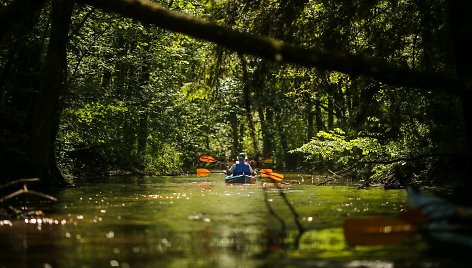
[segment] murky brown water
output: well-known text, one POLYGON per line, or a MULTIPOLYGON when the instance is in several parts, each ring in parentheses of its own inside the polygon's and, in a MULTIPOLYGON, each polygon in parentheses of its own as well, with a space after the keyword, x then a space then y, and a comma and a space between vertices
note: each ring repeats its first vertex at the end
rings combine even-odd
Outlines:
POLYGON ((461 267, 467 267, 467 260, 434 256, 427 253, 428 245, 418 236, 393 246, 349 246, 344 241, 342 223, 346 217, 365 215, 396 215, 406 202, 406 194, 404 190, 385 191, 381 189, 357 190, 355 186, 316 186, 310 183, 295 184, 286 186, 284 192, 299 216, 299 220, 305 232, 300 235, 292 213, 276 189, 270 187, 265 195, 261 185, 225 185, 221 174, 203 178, 196 177, 114 178, 84 183, 77 188, 66 189, 58 195, 59 201, 42 217, 31 220, 5 221, 0 224, 0 267, 461 267), (267 204, 281 220, 270 213, 267 204))

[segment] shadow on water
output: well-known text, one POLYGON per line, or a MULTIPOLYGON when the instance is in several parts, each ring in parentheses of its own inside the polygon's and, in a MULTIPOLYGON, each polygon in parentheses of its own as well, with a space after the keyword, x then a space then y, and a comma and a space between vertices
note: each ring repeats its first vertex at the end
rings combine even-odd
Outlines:
POLYGON ((112 178, 89 180, 82 183, 76 188, 66 189, 57 196, 59 200, 43 217, 29 220, 3 221, 0 225, 0 267, 301 267, 467 267, 467 261, 456 258, 437 257, 427 253, 428 247, 419 235, 396 245, 368 247, 346 245, 343 237, 342 222, 346 217, 368 215, 395 215, 406 206, 406 193, 401 190, 386 191, 382 189, 356 190, 356 186, 300 184, 283 185, 283 192, 272 185, 225 185, 222 176, 212 175, 203 179, 195 176, 131 178, 112 178))

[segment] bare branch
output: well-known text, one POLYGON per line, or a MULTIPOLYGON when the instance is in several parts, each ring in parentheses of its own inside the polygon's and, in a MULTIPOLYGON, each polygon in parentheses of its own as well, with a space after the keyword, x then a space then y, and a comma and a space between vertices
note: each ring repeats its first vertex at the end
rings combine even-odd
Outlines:
POLYGON ((317 184, 316 185, 316 186, 320 186, 325 184, 331 181, 335 180, 335 178, 329 178, 317 184))
MULTIPOLYGON (((58 201, 55 197, 39 192, 32 190, 28 190, 26 182, 23 186, 23 188, 16 191, 1 198, 0 199, 0 203, 2 203, 6 201, 22 194, 28 194, 41 197, 47 199, 54 201, 58 201)), ((13 181, 7 184, 8 185, 12 185, 20 182, 24 182, 39 181, 39 179, 35 178, 31 179, 24 179, 13 181)))
POLYGON ((9 182, 2 185, 0 185, 0 189, 8 187, 12 185, 23 183, 32 182, 36 182, 41 180, 38 178, 23 178, 25 179, 20 179, 12 181, 9 182))
POLYGON ((52 201, 57 201, 57 198, 54 197, 46 194, 31 190, 25 189, 27 188, 23 188, 21 189, 16 191, 10 194, 5 196, 2 198, 0 198, 0 203, 2 203, 6 201, 22 194, 28 194, 40 197, 51 200, 52 201))

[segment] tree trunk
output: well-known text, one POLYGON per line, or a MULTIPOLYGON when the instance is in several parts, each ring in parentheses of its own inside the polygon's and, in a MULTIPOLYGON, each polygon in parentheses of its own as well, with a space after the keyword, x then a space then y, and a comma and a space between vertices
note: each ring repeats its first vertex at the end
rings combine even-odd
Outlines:
MULTIPOLYGON (((145 157, 146 153, 147 139, 149 134, 148 125, 148 117, 149 117, 147 108, 148 104, 148 100, 143 102, 144 110, 139 112, 139 123, 137 137, 137 168, 142 172, 144 172, 145 166, 145 157)), ((150 73, 150 66, 147 59, 143 59, 141 71, 139 77, 139 81, 138 88, 139 92, 145 92, 145 86, 149 83, 150 73)), ((141 97, 144 101, 148 98, 142 93, 141 97)))
POLYGON ((118 13, 125 17, 131 18, 166 29, 218 44, 235 51, 256 56, 270 60, 275 60, 279 62, 292 63, 307 67, 316 67, 322 70, 337 71, 355 76, 366 76, 388 84, 419 88, 429 91, 440 91, 452 94, 459 94, 464 90, 470 90, 469 80, 458 79, 455 75, 445 72, 426 72, 411 69, 376 58, 353 55, 336 50, 298 47, 288 43, 231 29, 176 12, 171 11, 151 1, 137 0, 132 1, 124 0, 76 0, 79 2, 101 8, 106 11, 118 13))
POLYGON ((272 153, 273 149, 273 136, 271 128, 272 116, 272 110, 268 107, 264 107, 260 106, 258 109, 258 113, 261 126, 262 144, 262 154, 264 155, 268 153, 272 153))
MULTIPOLYGON (((468 1, 449 0, 448 2, 450 21, 450 28, 452 32, 452 36, 457 72, 460 77, 472 78, 472 54, 471 50, 472 44, 472 36, 471 32, 472 26, 472 17, 469 15, 472 14, 472 8, 468 1)), ((463 117, 466 135, 468 160, 467 169, 468 175, 465 180, 466 190, 472 189, 472 180, 470 176, 472 173, 471 167, 472 161, 472 94, 471 90, 466 90, 461 96, 463 117)), ((470 201, 472 198, 468 195, 470 201)))
POLYGON ((255 100, 254 103, 258 104, 257 108, 260 124, 262 140, 262 152, 256 152, 256 157, 263 157, 267 154, 273 152, 273 131, 271 126, 273 121, 273 110, 270 98, 267 94, 266 83, 266 77, 268 73, 269 66, 266 62, 262 61, 257 66, 252 77, 252 84, 254 87, 255 100))
POLYGON ((321 102, 318 97, 317 100, 315 102, 315 118, 317 130, 319 133, 319 131, 323 131, 325 130, 325 126, 323 121, 321 107, 321 102))
POLYGON ((145 168, 145 159, 147 143, 148 131, 148 113, 149 112, 145 111, 144 112, 140 114, 138 130, 137 151, 137 156, 138 160, 137 167, 139 171, 144 172, 145 168))
POLYGON ((285 124, 282 122, 285 122, 283 116, 284 115, 279 112, 274 112, 275 118, 277 123, 278 122, 277 128, 277 132, 279 136, 281 151, 277 153, 277 158, 276 156, 277 162, 277 167, 287 167, 290 160, 288 150, 289 152, 289 147, 286 133, 285 128, 285 124))
POLYGON ((258 146, 253 117, 252 115, 250 91, 251 87, 250 86, 249 76, 247 68, 247 62, 245 58, 242 54, 238 54, 240 59, 242 68, 243 76, 243 98, 246 116, 251 140, 252 140, 253 151, 257 154, 259 150, 258 151, 258 146))
POLYGON ((31 171, 33 176, 37 176, 43 179, 43 183, 51 185, 65 184, 64 178, 56 172, 57 164, 55 160, 55 141, 59 124, 60 108, 60 98, 63 94, 66 88, 67 67, 66 48, 73 7, 73 2, 70 0, 54 0, 52 3, 52 15, 51 33, 46 60, 43 70, 38 98, 35 106, 31 128, 32 132, 31 134, 30 155, 32 162, 31 171))
POLYGON ((334 112, 335 114, 334 107, 334 101, 332 96, 330 95, 328 98, 328 130, 332 130, 334 127, 334 112))
POLYGON ((127 108, 127 111, 121 114, 122 120, 119 132, 120 150, 117 154, 117 161, 118 166, 130 169, 133 167, 133 163, 136 140, 135 130, 136 124, 133 119, 132 113, 135 110, 130 107, 129 103, 132 98, 132 82, 130 78, 132 70, 129 63, 126 59, 131 46, 131 40, 125 36, 126 30, 122 29, 117 32, 116 40, 114 46, 115 46, 116 56, 122 60, 117 61, 115 68, 115 74, 116 78, 113 85, 116 89, 121 99, 125 104, 127 108))
POLYGON ((307 135, 306 142, 309 142, 314 136, 314 122, 315 114, 313 110, 313 101, 312 101, 310 96, 307 96, 306 102, 307 102, 306 112, 307 114, 307 135))
POLYGON ((240 147, 239 138, 239 124, 237 116, 235 112, 230 112, 229 117, 229 121, 231 125, 231 138, 232 142, 231 153, 230 159, 235 159, 239 152, 240 152, 239 145, 240 147))

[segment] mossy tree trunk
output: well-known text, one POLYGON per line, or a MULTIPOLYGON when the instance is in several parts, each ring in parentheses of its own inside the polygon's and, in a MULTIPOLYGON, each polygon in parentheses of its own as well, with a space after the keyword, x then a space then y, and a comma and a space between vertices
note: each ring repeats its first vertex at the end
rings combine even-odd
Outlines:
POLYGON ((55 154, 55 142, 58 129, 61 109, 60 99, 66 89, 67 73, 66 47, 68 42, 68 35, 74 3, 70 0, 54 0, 52 3, 51 26, 51 37, 50 37, 46 60, 44 65, 40 85, 40 90, 35 104, 31 127, 30 157, 32 161, 30 167, 31 175, 42 178, 43 182, 49 185, 56 185, 66 183, 63 177, 58 171, 55 154))

